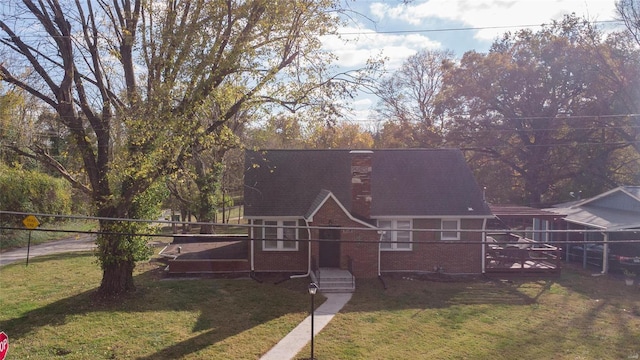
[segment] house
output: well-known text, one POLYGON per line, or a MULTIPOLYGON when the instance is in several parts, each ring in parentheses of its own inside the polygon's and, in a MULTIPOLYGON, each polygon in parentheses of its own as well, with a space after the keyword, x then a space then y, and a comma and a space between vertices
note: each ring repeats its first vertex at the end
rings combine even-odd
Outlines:
POLYGON ((305 274, 328 268, 348 270, 356 277, 373 277, 392 272, 431 272, 435 270, 453 274, 481 274, 484 266, 482 244, 487 221, 493 216, 461 152, 456 149, 332 150, 266 150, 246 152, 244 182, 244 216, 249 222, 251 272, 285 272, 305 274))
POLYGON ((607 255, 613 248, 618 251, 635 251, 637 256, 637 249, 633 249, 634 246, 640 247, 640 186, 621 186, 590 198, 559 205, 545 210, 561 215, 561 220, 554 223, 553 228, 567 231, 557 234, 555 241, 564 241, 568 243, 569 250, 576 245, 586 250, 584 244, 600 244, 602 248, 602 273, 608 273, 611 257, 607 255), (631 249, 624 249, 629 248, 628 244, 631 244, 631 249), (635 239, 636 244, 632 245, 635 239))

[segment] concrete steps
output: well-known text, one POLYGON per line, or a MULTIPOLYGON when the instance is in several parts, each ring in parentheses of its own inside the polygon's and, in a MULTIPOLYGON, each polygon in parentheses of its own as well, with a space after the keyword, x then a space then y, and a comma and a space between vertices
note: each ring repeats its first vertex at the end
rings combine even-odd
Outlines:
POLYGON ((330 268, 322 268, 314 273, 315 280, 319 287, 320 292, 325 293, 353 293, 355 290, 355 279, 349 271, 340 269, 330 268))

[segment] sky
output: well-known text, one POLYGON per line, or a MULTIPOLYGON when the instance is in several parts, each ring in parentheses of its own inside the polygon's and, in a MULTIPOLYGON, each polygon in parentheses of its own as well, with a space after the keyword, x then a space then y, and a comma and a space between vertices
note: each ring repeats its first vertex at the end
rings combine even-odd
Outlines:
MULTIPOLYGON (((421 49, 452 50, 457 58, 471 50, 486 52, 494 40, 506 32, 529 28, 535 31, 543 24, 547 24, 554 20, 561 20, 564 15, 574 13, 579 16, 598 22, 615 20, 615 0, 408 0, 342 0, 344 5, 353 11, 347 26, 339 29, 343 40, 333 37, 327 37, 323 40, 324 48, 334 53, 338 58, 337 66, 341 69, 353 69, 363 66, 367 58, 379 54, 386 58, 386 69, 392 71, 400 66, 404 60, 421 49)), ((370 129, 369 114, 376 101, 374 97, 362 94, 356 98, 353 104, 355 111, 347 116, 347 121, 363 124, 370 129)))

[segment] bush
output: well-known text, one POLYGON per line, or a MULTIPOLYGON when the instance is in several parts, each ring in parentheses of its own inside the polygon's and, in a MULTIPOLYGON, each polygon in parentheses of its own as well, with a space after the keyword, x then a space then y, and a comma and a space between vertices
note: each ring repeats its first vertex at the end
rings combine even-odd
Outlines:
POLYGON ((0 164, 0 209, 10 211, 33 213, 54 214, 70 214, 72 207, 72 190, 70 184, 64 180, 50 176, 40 172, 25 170, 21 168, 15 168, 0 164))

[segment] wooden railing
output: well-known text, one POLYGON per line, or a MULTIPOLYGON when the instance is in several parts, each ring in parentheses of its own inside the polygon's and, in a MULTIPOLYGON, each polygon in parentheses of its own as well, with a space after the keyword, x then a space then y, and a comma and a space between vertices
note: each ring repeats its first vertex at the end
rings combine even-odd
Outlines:
POLYGON ((513 235, 509 235, 506 239, 497 240, 491 236, 487 238, 486 253, 486 271, 515 272, 523 273, 532 272, 559 272, 561 267, 561 249, 552 245, 513 235))

